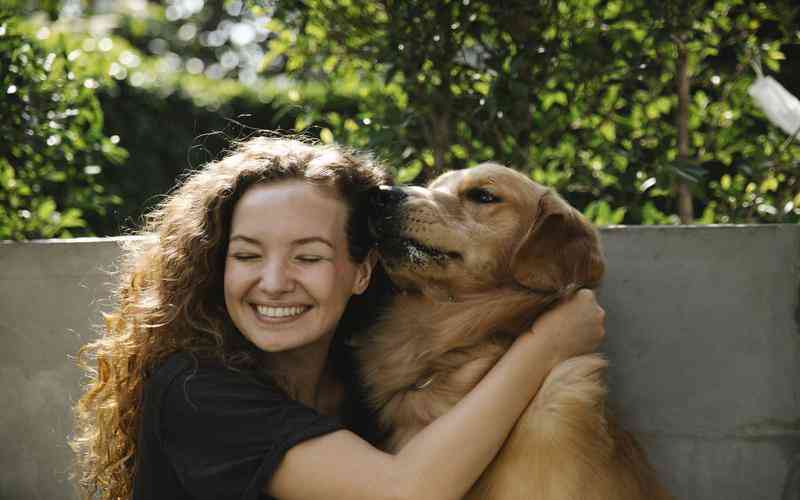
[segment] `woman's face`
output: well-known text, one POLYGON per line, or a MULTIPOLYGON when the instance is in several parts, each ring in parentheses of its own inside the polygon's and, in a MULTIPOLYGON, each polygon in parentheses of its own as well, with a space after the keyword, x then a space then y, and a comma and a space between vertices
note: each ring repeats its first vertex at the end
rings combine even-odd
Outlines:
POLYGON ((368 285, 371 269, 369 258, 359 265, 350 259, 345 229, 348 213, 347 206, 330 189, 314 186, 299 180, 287 180, 253 186, 246 191, 234 208, 224 274, 224 292, 226 307, 234 324, 242 334, 263 351, 280 352, 317 344, 326 347, 351 295, 362 293, 368 285))

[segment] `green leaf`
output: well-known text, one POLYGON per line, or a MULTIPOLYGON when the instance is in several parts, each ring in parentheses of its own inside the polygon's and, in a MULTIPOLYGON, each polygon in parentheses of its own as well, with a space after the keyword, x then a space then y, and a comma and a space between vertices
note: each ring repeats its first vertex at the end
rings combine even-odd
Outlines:
POLYGON ((66 172, 62 171, 53 171, 46 174, 45 178, 50 181, 55 182, 64 182, 67 180, 67 176, 66 172))
POLYGON ((616 141, 616 127, 614 123, 609 121, 605 121, 599 126, 598 131, 607 141, 612 142, 616 141))
POLYGON ((64 228, 81 228, 86 227, 86 221, 82 217, 82 213, 80 209, 74 208, 70 208, 63 212, 60 221, 60 226, 64 228))
POLYGON ((688 161, 676 160, 669 165, 669 170, 677 176, 694 183, 696 183, 700 181, 706 173, 705 169, 694 162, 688 161))
POLYGON ((323 128, 320 132, 320 139, 323 143, 328 144, 330 144, 334 142, 334 137, 332 131, 328 128, 323 128))
POLYGON ((49 219, 51 215, 55 213, 56 208, 56 204, 54 200, 50 198, 48 198, 41 201, 36 209, 36 214, 38 219, 45 220, 49 219))
POLYGON ((404 184, 412 182, 419 174, 422 171, 423 165, 418 159, 407 166, 399 169, 397 177, 397 183, 404 184))
POLYGON ((777 179, 773 176, 769 176, 761 183, 760 190, 763 192, 777 191, 779 187, 779 183, 777 179))

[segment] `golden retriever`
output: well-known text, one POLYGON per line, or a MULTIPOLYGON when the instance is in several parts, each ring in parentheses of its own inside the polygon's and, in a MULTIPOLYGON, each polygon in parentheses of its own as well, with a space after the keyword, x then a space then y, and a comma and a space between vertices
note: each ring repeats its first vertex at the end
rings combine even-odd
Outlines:
MULTIPOLYGON (((474 387, 510 345, 516 335, 529 329, 535 317, 561 298, 581 287, 597 287, 605 268, 596 230, 557 194, 509 168, 489 163, 465 170, 449 172, 434 180, 428 187, 384 188, 373 197, 370 225, 377 238, 382 264, 399 292, 358 348, 362 374, 381 427, 389 432, 385 448, 397 451, 417 432, 446 412, 474 387)), ((643 451, 630 434, 620 429, 606 410, 605 360, 598 354, 576 357, 556 366, 517 423, 500 452, 468 494, 468 499, 581 500, 652 500, 672 498, 659 483, 643 451)))

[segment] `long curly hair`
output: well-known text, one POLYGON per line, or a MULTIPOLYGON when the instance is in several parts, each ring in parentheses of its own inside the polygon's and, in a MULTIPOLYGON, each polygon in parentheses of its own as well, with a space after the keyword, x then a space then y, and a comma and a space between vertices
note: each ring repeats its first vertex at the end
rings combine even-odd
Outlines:
MULTIPOLYGON (((205 358, 213 358, 233 369, 255 372, 263 370, 262 353, 238 332, 229 318, 223 298, 223 273, 233 208, 245 191, 255 184, 296 178, 333 188, 351 209, 347 228, 350 258, 362 263, 372 246, 364 218, 353 214, 369 188, 392 181, 384 169, 368 155, 332 145, 320 145, 294 139, 257 137, 237 143, 225 157, 189 174, 145 219, 141 235, 124 244, 113 310, 105 315, 100 337, 79 350, 78 362, 88 375, 85 391, 75 406, 75 431, 70 443, 75 452, 79 486, 88 499, 98 494, 105 499, 130 498, 135 472, 136 442, 141 415, 144 385, 149 375, 170 355, 180 350, 205 358)), ((352 298, 338 327, 332 351, 343 344, 341 331, 357 329, 375 300, 369 292, 352 298)))

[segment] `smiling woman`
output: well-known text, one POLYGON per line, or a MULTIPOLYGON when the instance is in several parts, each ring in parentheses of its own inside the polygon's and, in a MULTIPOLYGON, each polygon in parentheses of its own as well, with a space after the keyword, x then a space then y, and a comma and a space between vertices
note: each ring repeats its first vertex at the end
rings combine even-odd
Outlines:
POLYGON ((402 499, 462 497, 491 460, 548 372, 558 361, 594 349, 602 336, 602 315, 589 291, 536 322, 536 336, 523 334, 462 404, 430 425, 395 454, 384 452, 371 428, 370 413, 361 402, 361 384, 351 363, 350 336, 374 320, 382 281, 373 279, 375 259, 367 219, 359 208, 369 192, 390 179, 369 157, 340 147, 311 145, 295 140, 255 138, 242 143, 228 156, 191 174, 149 217, 144 239, 136 240, 127 251, 115 306, 99 339, 83 349, 81 358, 89 373, 89 385, 76 407, 77 431, 74 441, 87 497, 150 499, 402 499))
MULTIPOLYGON (((342 415, 344 424, 368 432, 360 422, 355 398, 315 398, 314 393, 341 395, 341 391, 310 391, 322 377, 334 389, 354 376, 343 347, 349 335, 367 316, 362 310, 372 297, 350 302, 350 296, 366 291, 372 266, 367 254, 371 243, 365 224, 351 216, 366 190, 390 182, 389 176, 369 156, 336 146, 320 146, 289 139, 258 137, 239 144, 228 156, 194 173, 148 217, 143 239, 130 242, 123 260, 115 310, 108 314, 100 339, 82 348, 81 359, 90 381, 76 408, 76 431, 72 444, 76 452, 83 487, 88 495, 98 491, 107 498, 157 498, 183 498, 182 491, 204 485, 183 486, 166 463, 179 459, 163 456, 162 438, 175 447, 176 433, 146 435, 151 424, 169 418, 169 408, 156 408, 178 380, 195 377, 196 383, 185 384, 194 404, 206 394, 203 384, 205 370, 246 373, 308 405, 342 415), (291 368, 312 366, 293 377, 291 368)), ((206 493, 219 499, 242 488, 221 480, 206 493)), ((262 456, 238 465, 251 472, 269 461, 262 456)), ((235 391, 248 387, 264 400, 263 386, 238 384, 235 391)), ((238 474, 233 457, 225 466, 229 475, 238 474)), ((326 421, 315 432, 330 430, 336 424, 326 421)), ((212 427, 197 429, 205 437, 213 436, 212 427)), ((183 462, 181 470, 191 472, 183 462)))
MULTIPOLYGON (((369 283, 372 261, 354 262, 349 255, 345 229, 348 217, 348 206, 330 189, 311 185, 302 181, 291 180, 254 186, 245 193, 233 212, 230 241, 225 266, 224 290, 226 306, 233 323, 243 335, 263 351, 270 353, 292 350, 302 359, 308 359, 312 352, 319 351, 316 357, 326 356, 336 326, 351 296, 363 293, 369 283), (271 224, 263 224, 264 214, 270 214, 271 224)), ((272 367, 280 366, 286 356, 272 356, 272 367)))

